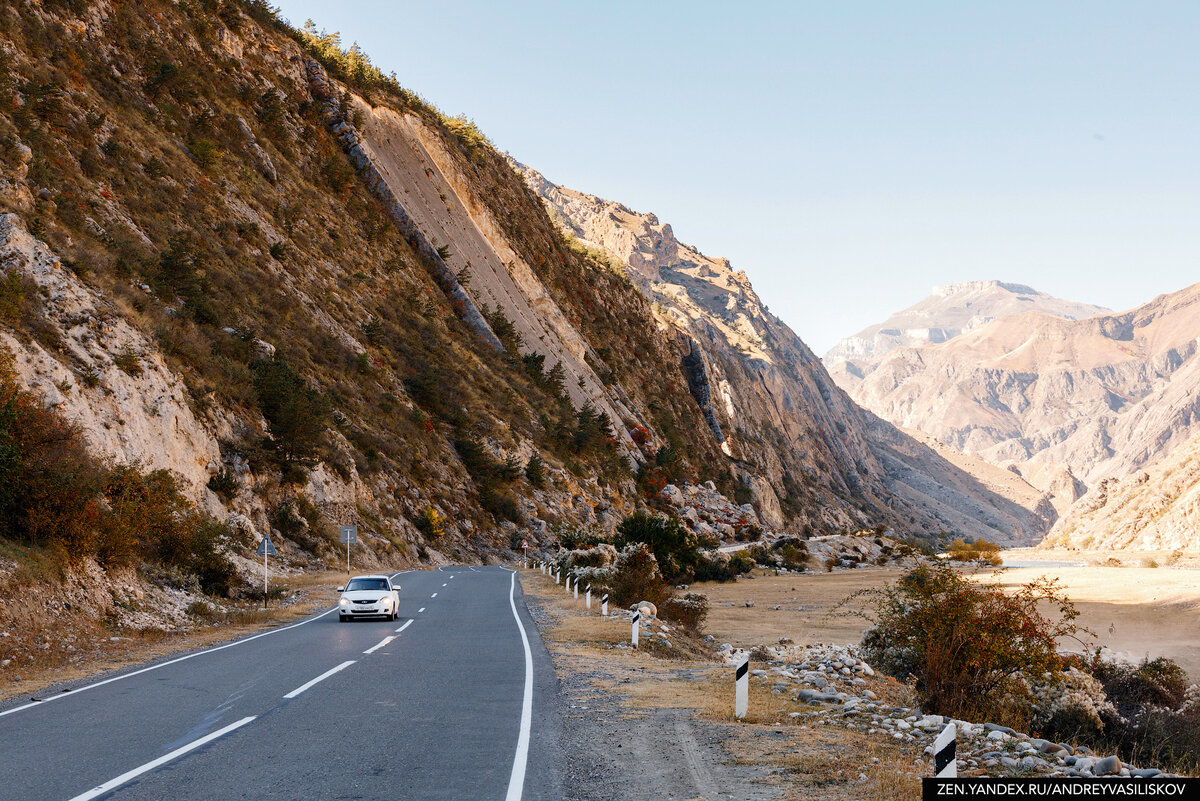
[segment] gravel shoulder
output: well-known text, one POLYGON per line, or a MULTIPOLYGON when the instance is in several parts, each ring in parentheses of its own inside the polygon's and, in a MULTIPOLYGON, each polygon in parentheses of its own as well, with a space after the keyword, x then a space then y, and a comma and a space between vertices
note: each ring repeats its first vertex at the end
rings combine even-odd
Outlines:
MULTIPOLYGON (((522 571, 525 599, 555 665, 560 689, 556 702, 563 705, 566 797, 583 801, 639 800, 670 801, 788 801, 792 799, 887 799, 920 798, 919 775, 927 768, 917 743, 886 740, 853 729, 809 724, 812 707, 783 692, 775 693, 764 670, 752 677, 749 714, 744 722, 733 719, 733 671, 718 656, 681 641, 676 649, 657 647, 634 651, 628 648, 629 620, 603 621, 595 604, 588 614, 582 598, 575 600, 538 571, 522 571)), ((906 687, 873 678, 880 695, 904 696, 906 687)))

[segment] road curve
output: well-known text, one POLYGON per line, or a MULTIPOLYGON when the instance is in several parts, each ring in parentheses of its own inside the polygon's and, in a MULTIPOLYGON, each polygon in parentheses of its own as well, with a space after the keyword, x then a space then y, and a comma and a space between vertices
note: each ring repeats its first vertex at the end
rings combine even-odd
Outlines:
POLYGON ((516 575, 496 567, 452 567, 400 574, 400 621, 338 621, 328 609, 295 624, 213 648, 44 692, 0 705, 0 799, 83 801, 94 799, 458 799, 512 801, 561 798, 561 716, 553 667, 526 609, 516 575))

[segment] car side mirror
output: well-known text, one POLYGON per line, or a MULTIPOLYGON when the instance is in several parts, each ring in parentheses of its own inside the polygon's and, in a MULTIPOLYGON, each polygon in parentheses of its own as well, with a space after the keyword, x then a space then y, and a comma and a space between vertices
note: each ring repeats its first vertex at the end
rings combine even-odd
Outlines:
POLYGON ((345 589, 345 587, 343 586, 339 586, 337 589, 338 592, 343 592, 345 589))

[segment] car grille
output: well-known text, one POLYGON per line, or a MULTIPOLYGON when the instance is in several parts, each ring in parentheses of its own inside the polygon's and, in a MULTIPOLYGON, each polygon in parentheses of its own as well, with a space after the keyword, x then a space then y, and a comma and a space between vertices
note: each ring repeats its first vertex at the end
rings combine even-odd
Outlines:
POLYGON ((373 600, 372 600, 355 600, 354 603, 359 604, 373 604, 377 602, 373 600))

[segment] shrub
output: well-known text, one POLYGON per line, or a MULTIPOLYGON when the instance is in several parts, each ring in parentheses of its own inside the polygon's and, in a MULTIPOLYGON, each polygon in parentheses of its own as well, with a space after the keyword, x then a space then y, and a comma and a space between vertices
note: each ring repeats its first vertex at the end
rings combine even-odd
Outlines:
POLYGON ((626 606, 639 601, 648 600, 660 608, 672 594, 671 588, 664 580, 657 561, 650 547, 643 543, 632 543, 624 548, 618 555, 612 567, 612 577, 609 591, 616 606, 626 606))
POLYGON ((978 585, 963 577, 946 564, 923 565, 904 575, 897 583, 876 593, 867 616, 875 618, 875 627, 863 637, 868 659, 899 679, 914 678, 923 708, 930 712, 968 719, 1006 720, 1019 724, 1029 698, 1029 689, 1021 680, 1023 675, 1059 674, 1067 664, 1057 650, 1056 641, 1085 631, 1074 624, 1078 612, 1052 579, 1037 579, 1008 594, 995 585, 978 585))
POLYGON ((232 469, 222 466, 216 474, 212 475, 207 483, 207 487, 227 502, 235 496, 240 489, 241 483, 236 474, 232 469))
POLYGON ((446 517, 427 503, 414 522, 417 529, 429 539, 437 539, 445 534, 446 517))
POLYGON ((948 555, 951 560, 964 562, 975 561, 995 566, 1001 565, 1002 560, 999 554, 1000 546, 981 538, 970 545, 961 539, 956 539, 947 548, 948 555))
POLYGON ((459 433, 453 444, 463 465, 474 481, 479 492, 481 506, 499 518, 517 522, 521 520, 520 510, 508 489, 508 485, 519 476, 519 467, 515 461, 502 463, 495 459, 484 447, 476 436, 459 433))
POLYGON ((705 595, 693 592, 689 592, 681 597, 670 598, 663 603, 661 611, 664 616, 676 622, 692 633, 700 632, 710 609, 709 598, 705 595))
POLYGON ((635 543, 645 543, 652 551, 659 567, 666 579, 673 582, 691 580, 701 558, 694 535, 683 526, 678 519, 638 512, 626 517, 617 527, 613 545, 619 548, 635 543))

